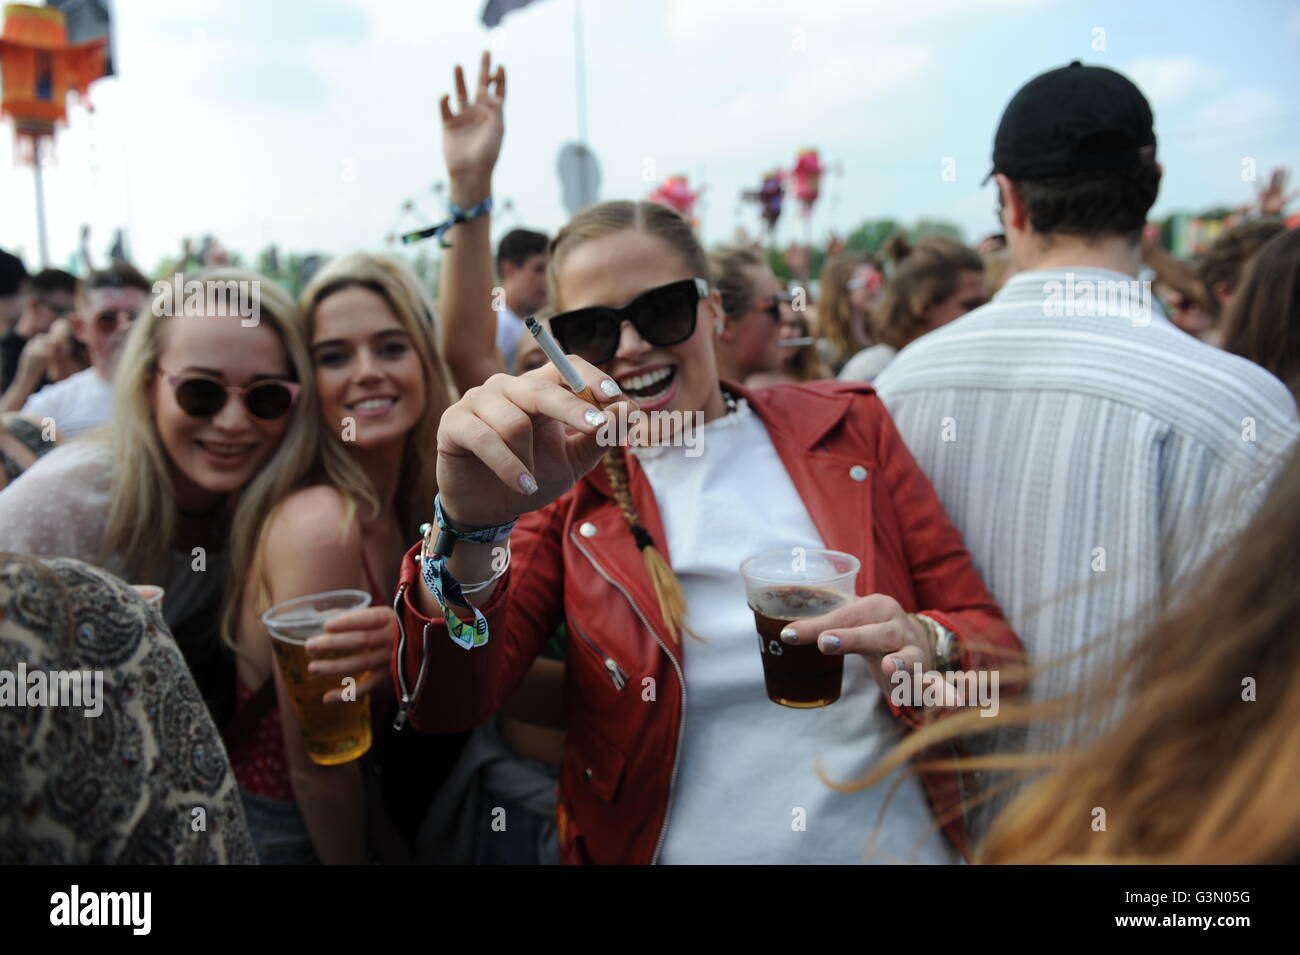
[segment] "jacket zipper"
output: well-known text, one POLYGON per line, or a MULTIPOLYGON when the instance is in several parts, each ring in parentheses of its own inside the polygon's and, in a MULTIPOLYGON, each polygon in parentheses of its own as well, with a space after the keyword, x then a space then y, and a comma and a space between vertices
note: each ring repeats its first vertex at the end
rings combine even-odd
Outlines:
POLYGON ((678 674, 681 691, 682 713, 679 725, 679 730, 664 818, 651 862, 652 865, 657 863, 666 835, 675 787, 687 708, 687 701, 684 674, 679 663, 642 612, 628 591, 608 574, 581 542, 575 532, 571 531, 570 535, 573 542, 603 578, 621 592, 627 600, 640 620, 669 658, 678 674))
POLYGON ((598 655, 602 657, 604 666, 607 671, 616 690, 621 690, 625 687, 627 680, 627 674, 612 657, 605 653, 577 624, 573 622, 572 627, 582 638, 598 655))
POLYGON ((399 708, 393 722, 394 729, 401 730, 409 718, 409 711, 413 706, 423 687, 427 674, 430 623, 426 623, 422 630, 422 646, 421 661, 414 689, 408 690, 405 671, 406 634, 402 601, 407 585, 403 584, 398 587, 393 606, 397 616, 399 629, 398 650, 398 658, 399 664, 397 672, 399 687, 399 708))

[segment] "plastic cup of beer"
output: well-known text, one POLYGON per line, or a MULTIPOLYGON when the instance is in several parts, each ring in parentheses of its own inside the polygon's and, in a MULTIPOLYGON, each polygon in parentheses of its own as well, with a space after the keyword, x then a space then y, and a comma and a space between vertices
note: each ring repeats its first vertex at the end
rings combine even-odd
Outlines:
MULTIPOLYGON (((356 759, 368 751, 372 743, 369 697, 329 704, 321 702, 325 692, 339 688, 344 677, 337 675, 309 675, 308 670, 309 658, 305 649, 306 640, 324 633, 324 622, 339 614, 367 607, 371 601, 370 594, 360 590, 335 590, 301 597, 275 605, 262 614, 261 619, 272 639, 272 647, 299 723, 309 757, 318 764, 335 765, 356 759)), ((343 651, 316 657, 322 659, 347 655, 343 651)), ((352 676, 358 685, 366 674, 358 673, 352 676)))
POLYGON ((746 559, 740 567, 745 583, 748 604, 754 613, 768 698, 779 705, 802 709, 828 706, 840 698, 843 670, 843 656, 822 654, 815 641, 792 646, 781 640, 779 634, 791 621, 819 616, 853 600, 860 560, 850 554, 834 551, 798 547, 765 552, 746 559))
POLYGON ((145 601, 151 607, 161 610, 163 597, 165 593, 164 588, 155 585, 139 584, 141 585, 130 585, 145 601))

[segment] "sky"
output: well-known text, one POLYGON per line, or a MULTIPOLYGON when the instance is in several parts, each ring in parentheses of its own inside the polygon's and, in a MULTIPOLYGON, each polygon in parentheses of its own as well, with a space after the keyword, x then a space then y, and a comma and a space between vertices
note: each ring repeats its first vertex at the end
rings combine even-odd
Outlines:
MULTIPOLYGON (((51 264, 67 264, 83 222, 91 225, 91 252, 102 257, 116 227, 126 227, 131 256, 148 271, 177 251, 182 237, 211 233, 250 262, 272 241, 284 252, 401 251, 387 237, 443 218, 444 202, 433 190, 443 180, 437 99, 452 88, 452 68, 490 48, 507 68, 506 135, 495 179, 494 236, 519 225, 553 232, 567 220, 555 164, 561 147, 579 136, 575 38, 580 7, 588 140, 602 168, 601 198, 641 198, 670 173, 707 188, 696 212, 708 243, 727 241, 739 225, 758 232, 758 207, 738 198, 773 167, 791 168, 799 148, 817 147, 830 169, 809 223, 789 201, 775 238, 780 243, 848 232, 866 218, 942 218, 956 223, 971 242, 994 230, 994 186, 980 184, 989 168, 993 132, 1007 100, 1028 78, 1076 58, 1127 72, 1151 100, 1165 179, 1153 216, 1248 201, 1273 165, 1300 166, 1300 3, 1275 0, 1240 2, 982 0, 537 0, 490 32, 481 25, 482 0, 115 0, 118 75, 92 85, 93 114, 74 104, 44 176, 51 264)), ((0 147, 0 245, 37 264, 34 183, 11 148, 0 147)))

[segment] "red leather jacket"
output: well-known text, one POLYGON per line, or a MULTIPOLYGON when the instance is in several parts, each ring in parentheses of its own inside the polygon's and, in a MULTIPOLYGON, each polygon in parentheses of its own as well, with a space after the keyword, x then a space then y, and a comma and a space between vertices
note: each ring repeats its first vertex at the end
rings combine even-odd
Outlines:
MULTIPOLYGON (((664 839, 689 695, 683 676, 682 655, 687 650, 667 633, 644 562, 612 493, 604 468, 599 465, 560 499, 521 518, 511 538, 512 564, 482 611, 489 623, 489 643, 468 651, 450 641, 441 620, 424 617, 411 599, 410 588, 419 586, 416 547, 404 558, 397 601, 401 633, 393 657, 394 676, 414 727, 431 732, 459 732, 489 720, 516 688, 559 623, 566 620, 569 634, 566 687, 569 721, 560 783, 558 822, 564 862, 652 863, 664 839), (655 702, 647 704, 645 686, 653 685, 655 702)), ((975 570, 959 536, 869 384, 820 382, 773 387, 750 393, 729 383, 727 388, 746 397, 765 427, 827 547, 859 556, 858 594, 891 594, 908 612, 926 612, 960 637, 963 670, 993 669, 1021 648, 975 570)), ((927 798, 959 852, 966 852, 965 825, 958 807, 974 795, 971 779, 946 771, 922 776, 927 798)), ((627 455, 629 484, 641 520, 670 561, 653 491, 633 455, 627 455)), ((881 702, 912 727, 921 721, 910 709, 897 710, 882 693, 881 702)))

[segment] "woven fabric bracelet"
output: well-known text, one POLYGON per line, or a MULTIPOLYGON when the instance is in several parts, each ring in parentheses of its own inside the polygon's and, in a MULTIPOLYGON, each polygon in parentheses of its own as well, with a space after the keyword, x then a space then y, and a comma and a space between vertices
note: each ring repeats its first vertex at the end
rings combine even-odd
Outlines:
POLYGON ((424 524, 421 529, 425 541, 421 550, 421 577, 430 593, 442 608, 449 636, 456 643, 467 650, 488 643, 488 624, 483 614, 466 599, 461 585, 448 569, 448 560, 458 539, 481 544, 494 544, 507 539, 516 522, 472 531, 463 531, 452 528, 443 514, 439 494, 434 501, 436 524, 424 524), (436 539, 432 536, 436 525, 438 532, 436 539))
POLYGON ((450 244, 443 239, 444 234, 455 226, 491 212, 493 208, 493 200, 490 195, 466 210, 449 201, 449 213, 451 218, 437 225, 402 235, 401 240, 405 245, 431 237, 438 237, 441 248, 449 248, 450 244))

